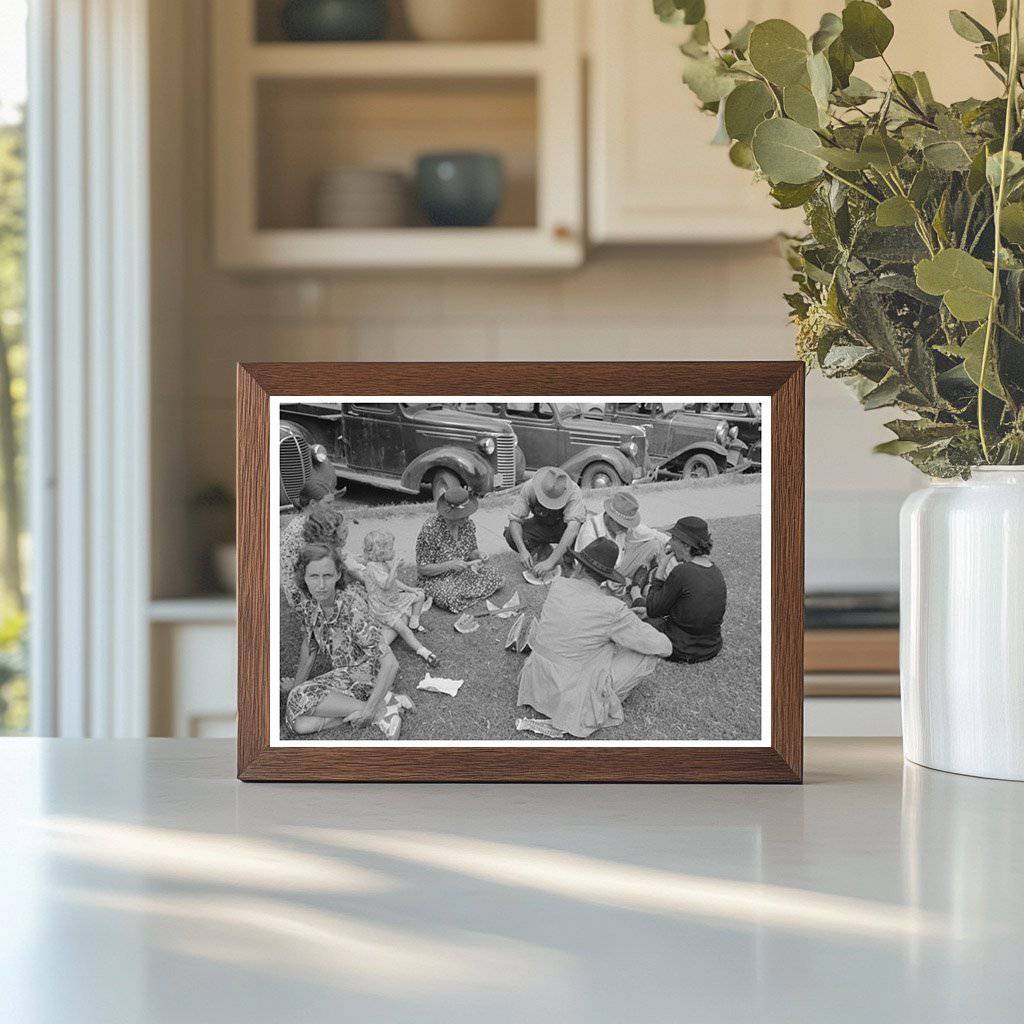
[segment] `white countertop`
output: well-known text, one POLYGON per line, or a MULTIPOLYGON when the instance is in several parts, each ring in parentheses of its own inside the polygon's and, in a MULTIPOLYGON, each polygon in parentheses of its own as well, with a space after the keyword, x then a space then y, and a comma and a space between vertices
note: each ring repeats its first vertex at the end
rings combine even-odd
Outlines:
POLYGON ((133 742, 0 740, 0 1020, 4 1024, 162 1022, 466 1021, 757 1022, 1004 1022, 1019 1018, 1024 1002, 1024 785, 947 775, 904 764, 894 740, 809 740, 805 786, 245 785, 235 782, 231 742, 159 740, 133 742))

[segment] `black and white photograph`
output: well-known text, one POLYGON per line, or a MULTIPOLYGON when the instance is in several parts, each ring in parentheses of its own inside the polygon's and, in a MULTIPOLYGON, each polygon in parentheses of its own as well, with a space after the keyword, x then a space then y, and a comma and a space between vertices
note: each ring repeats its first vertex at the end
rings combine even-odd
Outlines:
POLYGON ((770 738, 770 497, 770 402, 759 396, 594 397, 523 396, 302 398, 288 396, 271 402, 271 482, 271 655, 279 716, 271 725, 273 745, 396 743, 434 745, 603 742, 617 745, 764 746, 770 738))

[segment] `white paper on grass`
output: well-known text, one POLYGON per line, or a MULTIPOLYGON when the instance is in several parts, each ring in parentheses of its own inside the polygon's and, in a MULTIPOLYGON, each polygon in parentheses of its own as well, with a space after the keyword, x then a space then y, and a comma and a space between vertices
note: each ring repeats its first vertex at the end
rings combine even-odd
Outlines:
POLYGON ((459 680, 440 677, 432 677, 428 672, 422 681, 417 684, 417 688, 425 691, 442 693, 451 696, 455 696, 464 682, 464 680, 458 679, 459 680))

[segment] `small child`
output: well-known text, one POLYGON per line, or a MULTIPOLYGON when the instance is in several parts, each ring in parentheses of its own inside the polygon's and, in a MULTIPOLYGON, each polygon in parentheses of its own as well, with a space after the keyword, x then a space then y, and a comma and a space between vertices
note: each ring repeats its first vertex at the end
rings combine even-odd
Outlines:
POLYGON ((370 613, 381 625, 394 631, 420 657, 432 668, 440 664, 438 657, 419 642, 415 633, 422 630, 419 617, 427 607, 425 592, 402 583, 396 576, 403 561, 394 557, 395 536, 387 531, 372 531, 364 538, 364 556, 366 564, 363 573, 363 581, 366 588, 370 613))

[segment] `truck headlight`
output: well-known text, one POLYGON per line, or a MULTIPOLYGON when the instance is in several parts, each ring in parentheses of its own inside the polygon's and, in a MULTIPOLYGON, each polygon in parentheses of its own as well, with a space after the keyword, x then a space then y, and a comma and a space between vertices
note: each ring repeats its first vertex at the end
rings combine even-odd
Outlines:
POLYGON ((327 452, 325 447, 320 444, 315 444, 311 446, 310 450, 312 457, 316 462, 321 463, 327 461, 327 452))
POLYGON ((622 445, 622 450, 632 458, 636 458, 639 450, 637 443, 635 439, 630 439, 622 445))
POLYGON ((491 436, 486 436, 478 440, 478 446, 483 453, 487 456, 492 455, 496 449, 496 444, 495 439, 491 436))
POLYGON ((729 425, 726 420, 722 420, 717 423, 715 434, 715 439, 717 443, 724 447, 727 445, 729 438, 729 425))

